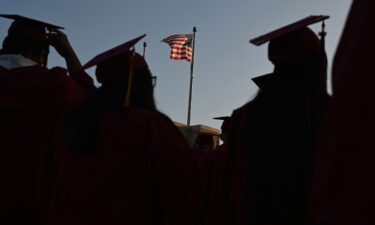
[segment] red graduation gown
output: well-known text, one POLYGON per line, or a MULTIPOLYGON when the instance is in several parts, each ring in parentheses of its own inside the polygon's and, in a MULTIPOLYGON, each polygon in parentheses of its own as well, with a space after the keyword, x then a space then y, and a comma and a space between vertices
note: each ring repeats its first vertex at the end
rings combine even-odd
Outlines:
POLYGON ((9 70, 0 67, 0 184, 0 224, 43 224, 49 199, 50 188, 53 181, 53 169, 51 159, 52 151, 59 143, 57 139, 57 133, 61 132, 60 127, 62 114, 69 110, 85 98, 94 87, 92 80, 87 74, 83 73, 67 76, 67 70, 60 68, 47 69, 39 66, 30 66, 9 70))
POLYGON ((50 225, 64 225, 68 224, 93 225, 98 224, 113 225, 117 224, 144 225, 154 224, 159 225, 192 224, 190 220, 196 218, 187 201, 189 193, 202 178, 203 173, 202 164, 198 161, 180 132, 170 119, 160 113, 139 109, 132 108, 121 111, 110 111, 104 112, 100 126, 99 137, 97 141, 97 151, 91 155, 85 156, 73 153, 68 150, 61 150, 57 156, 59 170, 57 188, 51 209, 50 225))
POLYGON ((374 36, 375 2, 371 0, 364 0, 360 1, 354 1, 335 57, 333 68, 333 85, 334 89, 333 96, 320 137, 316 158, 315 184, 312 205, 312 214, 317 221, 329 225, 375 225, 375 181, 374 177, 375 165, 374 161, 375 157, 375 121, 374 86, 375 80, 373 64, 373 55, 375 51, 374 36))

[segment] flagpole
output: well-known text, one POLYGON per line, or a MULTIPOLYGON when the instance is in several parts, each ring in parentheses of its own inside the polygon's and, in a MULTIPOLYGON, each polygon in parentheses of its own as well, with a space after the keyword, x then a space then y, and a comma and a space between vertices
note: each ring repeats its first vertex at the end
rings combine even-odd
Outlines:
POLYGON ((145 41, 143 44, 143 56, 145 59, 146 51, 147 44, 145 41))
POLYGON ((193 31, 192 46, 192 58, 190 68, 190 81, 189 94, 188 111, 187 121, 187 125, 190 126, 191 122, 191 117, 192 99, 192 91, 193 87, 194 69, 194 64, 195 46, 195 38, 197 30, 196 27, 193 27, 193 31))

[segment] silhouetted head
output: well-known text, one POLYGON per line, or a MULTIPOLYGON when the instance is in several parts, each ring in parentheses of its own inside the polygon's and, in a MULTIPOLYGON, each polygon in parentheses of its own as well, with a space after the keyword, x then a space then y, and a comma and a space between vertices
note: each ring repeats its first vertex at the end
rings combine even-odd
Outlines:
POLYGON ((321 50, 320 41, 316 34, 310 29, 306 27, 304 27, 294 31, 281 36, 277 38, 271 40, 268 47, 268 57, 271 62, 276 66, 287 64, 291 62, 297 61, 319 53, 321 50))
POLYGON ((134 107, 146 109, 152 111, 156 111, 153 95, 153 78, 147 64, 142 56, 129 49, 143 37, 141 36, 98 55, 83 66, 83 70, 96 65, 96 75, 97 79, 102 85, 96 92, 82 103, 72 112, 67 124, 66 140, 73 152, 84 155, 94 153, 97 147, 95 140, 97 140, 100 127, 100 122, 107 112, 117 112, 126 116, 129 109, 134 107), (124 104, 127 96, 130 96, 130 104, 124 104), (127 91, 130 87, 130 92, 127 91))
POLYGON ((271 62, 275 65, 274 74, 280 78, 286 80, 291 84, 297 84, 297 83, 303 87, 311 87, 311 89, 318 93, 326 93, 327 65, 327 58, 325 53, 321 47, 320 39, 317 36, 311 29, 304 27, 274 39, 270 41, 268 48, 268 56, 271 62))
POLYGON ((221 133, 220 137, 224 143, 228 141, 228 138, 230 134, 229 133, 231 129, 232 123, 232 121, 231 117, 227 117, 223 122, 221 128, 221 133))
POLYGON ((216 117, 213 119, 217 120, 221 120, 223 121, 221 127, 221 132, 220 137, 221 139, 224 143, 228 141, 229 137, 229 133, 231 129, 232 124, 232 120, 230 116, 224 116, 220 117, 216 117))
POLYGON ((14 20, 8 30, 8 34, 5 38, 2 44, 2 48, 1 54, 18 54, 28 58, 32 60, 41 65, 46 65, 48 57, 49 49, 49 41, 47 35, 46 28, 54 28, 58 29, 63 27, 57 26, 43 22, 28 18, 16 15, 4 15, 0 15, 0 16, 6 18, 14 20))
POLYGON ((131 88, 130 93, 130 107, 134 107, 145 108, 151 110, 155 110, 155 106, 153 94, 153 78, 143 57, 136 53, 128 52, 103 62, 97 65, 96 71, 96 75, 98 82, 102 83, 101 92, 106 99, 101 103, 110 107, 120 107, 124 106, 127 90, 129 88, 131 88), (132 79, 130 80, 129 74, 131 65, 132 65, 132 79))

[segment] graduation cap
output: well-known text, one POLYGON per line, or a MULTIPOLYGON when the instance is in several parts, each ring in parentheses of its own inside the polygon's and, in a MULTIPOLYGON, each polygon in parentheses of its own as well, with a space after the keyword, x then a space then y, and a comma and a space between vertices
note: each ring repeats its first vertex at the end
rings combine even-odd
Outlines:
POLYGON ((230 116, 224 116, 220 117, 216 117, 212 119, 219 120, 223 120, 224 121, 230 118, 230 116))
POLYGON ((324 31, 324 21, 330 17, 328 16, 321 15, 319 16, 310 16, 298 21, 273 31, 250 40, 252 44, 259 46, 267 42, 270 42, 268 49, 268 56, 271 62, 275 65, 281 65, 310 56, 311 55, 319 53, 324 52, 325 44, 324 38, 326 33, 324 31), (323 29, 321 33, 321 40, 319 40, 318 36, 310 29, 306 27, 310 25, 321 21, 323 21, 323 29))
POLYGON ((56 29, 64 29, 63 27, 51 24, 33 19, 18 15, 10 14, 0 14, 0 18, 1 17, 9 19, 14 20, 8 30, 8 35, 15 36, 20 36, 30 38, 38 41, 47 42, 47 37, 46 28, 47 30, 56 29))
POLYGON ((250 79, 258 88, 262 89, 266 83, 270 82, 271 80, 275 79, 275 75, 274 77, 273 73, 268 73, 270 74, 267 74, 251 78, 250 79))
POLYGON ((324 20, 328 19, 330 17, 326 15, 318 15, 320 16, 313 15, 315 16, 310 16, 296 22, 290 24, 281 28, 275 30, 266 34, 260 36, 250 40, 251 43, 255 45, 259 46, 269 41, 277 38, 304 27, 323 21, 323 30, 324 28, 324 20))
MULTIPOLYGON (((142 39, 146 36, 145 34, 138 37, 104 52, 96 56, 86 63, 82 68, 83 70, 92 67, 96 65, 105 63, 115 59, 121 56, 125 57, 120 59, 123 60, 122 65, 124 68, 128 70, 128 84, 125 102, 124 105, 126 107, 130 106, 130 100, 132 84, 133 75, 133 71, 138 68, 149 68, 144 58, 138 54, 132 49, 134 45, 138 43, 142 39)), ((98 82, 102 83, 112 77, 117 75, 117 73, 113 72, 114 73, 109 72, 105 73, 97 73, 96 75, 98 82)), ((110 68, 114 71, 118 70, 118 68, 110 68)))
POLYGON ((230 128, 231 124, 232 126, 232 121, 230 116, 224 116, 220 117, 216 117, 212 119, 218 120, 222 120, 223 122, 221 126, 222 133, 224 129, 225 130, 231 129, 230 128))
MULTIPOLYGON (((86 63, 83 67, 83 69, 87 69, 98 64, 102 63, 115 57, 124 54, 128 53, 132 51, 131 48, 147 35, 145 34, 138 37, 127 42, 117 46, 100 54, 96 56, 86 63)), ((134 63, 143 63, 139 61, 137 62, 134 63)), ((142 66, 147 66, 147 64, 146 64, 142 66)), ((143 62, 145 63, 144 59, 143 62)))

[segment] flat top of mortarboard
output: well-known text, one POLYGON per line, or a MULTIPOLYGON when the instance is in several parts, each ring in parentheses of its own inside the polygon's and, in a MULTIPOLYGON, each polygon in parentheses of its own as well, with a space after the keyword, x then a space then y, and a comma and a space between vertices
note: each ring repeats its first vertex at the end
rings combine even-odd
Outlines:
POLYGON ((47 28, 48 29, 64 29, 64 27, 59 26, 55 25, 40 21, 33 19, 18 15, 10 14, 0 14, 0 18, 1 17, 14 20, 15 21, 27 23, 33 24, 33 25, 47 28))
POLYGON ((82 68, 85 69, 89 68, 103 62, 112 58, 120 55, 127 52, 138 42, 147 35, 145 34, 138 37, 120 45, 115 47, 96 56, 84 65, 82 68))
POLYGON ((259 46, 271 40, 279 37, 283 35, 296 30, 313 24, 327 19, 330 17, 326 15, 313 15, 305 18, 296 22, 290 24, 278 29, 250 40, 251 43, 255 45, 259 46))
POLYGON ((230 118, 230 116, 224 116, 220 117, 216 117, 212 119, 219 120, 225 120, 230 118))

